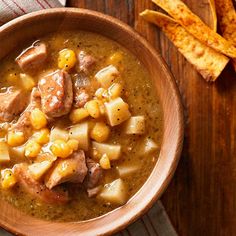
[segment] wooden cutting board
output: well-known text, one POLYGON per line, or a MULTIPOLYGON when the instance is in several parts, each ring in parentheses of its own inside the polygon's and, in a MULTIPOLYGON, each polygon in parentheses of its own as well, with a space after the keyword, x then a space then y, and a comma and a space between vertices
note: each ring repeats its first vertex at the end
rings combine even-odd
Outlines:
MULTIPOLYGON (((185 110, 185 137, 184 148, 181 160, 174 178, 165 193, 161 199, 177 231, 181 235, 215 235, 236 235, 236 115, 236 74, 229 65, 214 84, 208 84, 201 77, 176 49, 168 39, 155 27, 146 23, 137 15, 146 8, 157 9, 149 0, 68 0, 68 6, 73 6, 95 10, 114 16, 127 23, 133 27, 142 35, 161 53, 175 77, 182 96, 182 100, 185 110)), ((211 18, 209 9, 208 0, 185 0, 189 7, 206 22, 209 23, 211 18)), ((122 234, 141 235, 157 235, 150 222, 145 215, 135 226, 131 226, 131 230, 122 234)), ((155 221, 155 214, 153 214, 151 220, 155 221)))

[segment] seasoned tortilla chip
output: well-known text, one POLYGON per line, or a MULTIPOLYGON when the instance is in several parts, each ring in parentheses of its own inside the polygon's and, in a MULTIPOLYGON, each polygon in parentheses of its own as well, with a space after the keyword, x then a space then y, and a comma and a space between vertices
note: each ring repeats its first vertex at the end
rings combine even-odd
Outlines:
POLYGON ((180 0, 152 0, 152 1, 164 10, 171 16, 191 34, 196 38, 210 47, 211 47, 217 51, 222 53, 232 58, 236 58, 236 47, 232 46, 234 45, 228 41, 218 34, 212 30, 205 24, 202 21, 198 16, 191 12, 191 10, 180 0))
POLYGON ((214 0, 209 0, 209 3, 212 17, 211 28, 214 32, 217 32, 217 18, 215 4, 214 0))
MULTIPOLYGON (((230 0, 215 0, 216 10, 218 18, 219 24, 223 37, 225 38, 236 46, 236 12, 232 1, 230 0)), ((236 71, 236 59, 233 59, 233 63, 235 71, 236 71)))
POLYGON ((198 71, 202 75, 204 79, 208 81, 212 81, 216 80, 218 76, 219 76, 229 60, 226 56, 217 52, 213 49, 207 46, 195 38, 173 19, 166 15, 158 12, 149 10, 146 10, 140 14, 144 19, 157 25, 163 30, 166 35, 174 44, 178 49, 185 57, 198 71))

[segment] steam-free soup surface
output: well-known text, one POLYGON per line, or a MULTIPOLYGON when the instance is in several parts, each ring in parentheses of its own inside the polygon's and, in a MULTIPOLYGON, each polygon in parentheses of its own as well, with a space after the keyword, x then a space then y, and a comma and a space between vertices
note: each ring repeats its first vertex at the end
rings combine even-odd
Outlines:
POLYGON ((115 42, 102 36, 93 33, 81 31, 54 33, 41 38, 35 42, 28 42, 1 61, 0 70, 1 86, 0 102, 4 105, 4 99, 12 105, 0 106, 1 131, 0 150, 1 176, 1 186, 0 197, 26 213, 43 219, 57 221, 70 221, 87 220, 104 214, 126 203, 142 186, 150 174, 158 158, 162 136, 162 115, 157 94, 147 71, 137 58, 124 48, 115 42))

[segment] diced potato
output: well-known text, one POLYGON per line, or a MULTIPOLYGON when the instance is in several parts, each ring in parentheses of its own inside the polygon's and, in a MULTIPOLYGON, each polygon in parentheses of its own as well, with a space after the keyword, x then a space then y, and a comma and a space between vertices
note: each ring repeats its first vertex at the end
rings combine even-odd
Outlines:
POLYGON ((52 144, 50 148, 51 152, 52 150, 53 155, 57 156, 58 157, 65 158, 71 155, 73 151, 71 147, 66 142, 62 140, 55 140, 52 144))
POLYGON ((79 150, 78 149, 79 145, 79 141, 75 139, 70 139, 67 143, 71 148, 73 151, 79 150))
POLYGON ((97 151, 99 155, 100 153, 100 157, 101 156, 105 154, 108 156, 109 160, 118 160, 121 154, 121 145, 105 144, 96 142, 92 142, 92 146, 93 152, 96 151, 97 151))
POLYGON ((0 164, 2 163, 9 162, 10 160, 8 145, 5 141, 0 141, 0 164))
POLYGON ((117 166, 117 168, 116 168, 119 174, 119 176, 123 178, 124 177, 130 176, 129 175, 134 173, 138 171, 139 167, 137 166, 123 165, 121 166, 117 166))
POLYGON ((95 77, 98 81, 104 88, 108 88, 114 81, 114 79, 119 73, 116 67, 112 65, 108 65, 110 66, 106 67, 96 73, 95 77))
POLYGON ((98 102, 95 100, 90 100, 92 101, 88 101, 85 105, 85 107, 90 116, 94 118, 99 118, 101 114, 100 115, 100 110, 98 102))
POLYGON ((32 137, 37 143, 41 144, 45 144, 49 142, 49 133, 50 133, 49 129, 45 128, 43 129, 42 129, 34 133, 32 137))
POLYGON ((32 90, 32 89, 36 84, 33 78, 30 76, 26 74, 20 73, 20 80, 22 87, 26 90, 32 90))
POLYGON ((108 91, 110 98, 113 99, 120 97, 122 92, 122 85, 118 83, 114 83, 109 87, 108 91))
POLYGON ((8 189, 13 187, 17 182, 17 181, 11 169, 5 169, 1 171, 1 185, 3 189, 8 189))
POLYGON ((35 141, 33 140, 29 140, 26 145, 25 148, 25 156, 27 157, 34 158, 39 154, 41 150, 41 146, 35 141))
POLYGON ((119 51, 118 51, 114 53, 108 58, 107 63, 110 64, 117 66, 119 65, 119 62, 120 64, 123 58, 123 53, 119 51))
POLYGON ((51 167, 53 163, 53 162, 46 160, 47 161, 38 162, 40 163, 35 163, 29 166, 28 168, 30 172, 30 173, 33 177, 35 180, 39 180, 51 167))
POLYGON ((62 140, 66 142, 68 141, 69 137, 69 132, 65 130, 58 127, 54 127, 51 131, 50 136, 50 141, 52 142, 56 140, 62 140))
POLYGON ((102 168, 105 169, 110 169, 111 168, 110 161, 107 155, 108 154, 103 154, 101 158, 100 159, 99 163, 102 168))
POLYGON ((88 151, 89 145, 89 124, 88 122, 85 122, 78 124, 71 127, 69 131, 69 137, 70 139, 74 139, 78 140, 79 144, 78 143, 78 148, 83 150, 88 151))
POLYGON ((103 142, 107 140, 109 136, 110 132, 110 128, 103 122, 96 122, 94 126, 91 131, 90 136, 93 139, 98 142, 103 142))
POLYGON ((125 203, 127 199, 127 192, 126 187, 122 179, 118 178, 120 179, 118 179, 114 181, 109 184, 105 185, 102 191, 99 195, 99 197, 108 202, 111 203, 120 205, 125 203))
POLYGON ((25 142, 25 138, 23 132, 17 131, 11 131, 8 133, 7 140, 8 145, 13 146, 11 147, 19 146, 25 142))
POLYGON ((152 152, 157 150, 158 149, 158 145, 151 139, 152 138, 146 137, 141 145, 139 150, 139 154, 142 155, 152 153, 152 152))
POLYGON ((58 67, 61 69, 69 70, 75 66, 77 59, 76 60, 76 55, 74 51, 69 49, 64 49, 59 52, 58 63, 58 67))
POLYGON ((145 120, 144 116, 133 116, 128 120, 126 121, 124 129, 125 131, 125 133, 130 134, 143 134, 145 131, 145 120))
POLYGON ((129 107, 128 104, 123 101, 122 98, 119 97, 107 103, 105 103, 106 113, 109 123, 111 126, 115 126, 120 124, 126 120, 130 118, 131 115, 129 111, 129 107))
POLYGON ((72 110, 69 117, 72 122, 73 124, 74 122, 74 124, 79 122, 84 119, 90 115, 86 109, 84 108, 80 108, 72 110))
POLYGON ((31 123, 34 129, 40 129, 44 128, 47 124, 47 120, 46 116, 40 109, 36 108, 35 109, 31 111, 30 118, 31 123))

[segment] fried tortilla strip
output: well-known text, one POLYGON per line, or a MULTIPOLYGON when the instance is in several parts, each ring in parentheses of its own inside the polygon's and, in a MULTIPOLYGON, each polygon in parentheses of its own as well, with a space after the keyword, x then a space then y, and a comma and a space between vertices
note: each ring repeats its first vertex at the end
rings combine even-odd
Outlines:
POLYGON ((218 34, 212 30, 196 15, 180 0, 152 0, 153 2, 167 12, 171 16, 191 34, 196 38, 210 47, 221 53, 222 53, 232 58, 236 58, 236 47, 234 47, 232 43, 228 41, 218 34))
MULTIPOLYGON (((232 0, 215 0, 216 10, 218 18, 219 24, 223 37, 232 43, 236 46, 236 13, 232 0)), ((232 60, 235 71, 236 71, 236 59, 234 59, 232 60)))
POLYGON ((217 52, 213 49, 207 46, 194 37, 189 33, 180 25, 172 18, 164 14, 154 11, 146 10, 140 14, 144 19, 157 25, 163 30, 166 35, 174 44, 178 49, 185 57, 197 70, 201 74, 205 80, 210 81, 215 81, 225 67, 229 60, 226 56, 217 52))
POLYGON ((209 3, 212 17, 211 28, 214 32, 217 32, 217 16, 216 12, 215 1, 213 0, 209 0, 209 3))

